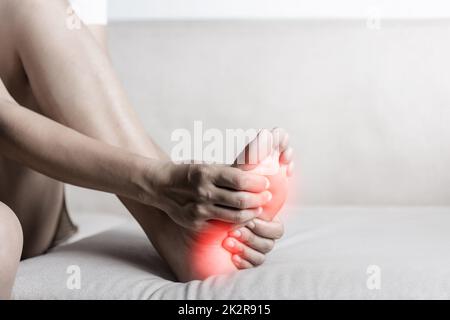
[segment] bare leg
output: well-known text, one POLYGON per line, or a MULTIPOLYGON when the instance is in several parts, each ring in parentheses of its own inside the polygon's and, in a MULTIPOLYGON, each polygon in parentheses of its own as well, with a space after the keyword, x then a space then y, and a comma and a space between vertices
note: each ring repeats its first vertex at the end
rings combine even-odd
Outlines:
MULTIPOLYGON (((23 257, 25 258, 41 254, 49 248, 55 235, 63 205, 63 184, 34 171, 6 158, 0 157, 0 200, 12 209, 20 220, 24 235, 23 257)), ((16 100, 30 109, 37 110, 37 105, 33 98, 17 53, 14 49, 12 41, 7 40, 12 38, 11 29, 6 17, 9 13, 4 7, 6 2, 1 2, 0 7, 0 53, 0 78, 4 80, 16 100)), ((0 98, 8 95, 0 82, 0 98)))
MULTIPOLYGON (((89 136, 151 158, 162 158, 166 157, 147 135, 137 118, 112 68, 108 57, 92 34, 86 27, 76 31, 67 30, 62 22, 65 18, 65 4, 61 1, 52 0, 43 2, 25 0, 19 3, 13 1, 9 2, 10 15, 6 19, 9 25, 14 23, 14 34, 9 34, 13 53, 17 51, 23 71, 23 79, 29 81, 35 103, 34 110, 89 136), (76 48, 70 54, 67 48, 76 48), (47 37, 50 31, 53 37, 47 37), (49 51, 55 54, 48 56, 49 51)), ((160 210, 126 199, 121 198, 123 203, 137 220, 160 253, 168 262, 182 281, 197 277, 189 268, 177 268, 173 266, 183 266, 189 258, 187 250, 191 240, 190 236, 183 236, 187 231, 178 226, 160 210), (181 237, 173 237, 174 233, 181 237)), ((16 99, 19 95, 14 93, 14 88, 9 86, 10 91, 16 99)), ((55 230, 46 229, 51 238, 55 230)), ((26 99, 18 99, 23 105, 26 99)), ((229 267, 234 268, 230 259, 229 267)), ((13 74, 19 74, 18 70, 14 70, 13 74)), ((36 217, 43 218, 37 215, 30 215, 36 217)), ((46 249, 48 245, 42 247, 46 249)))
POLYGON ((14 280, 22 250, 22 232, 20 224, 13 211, 4 204, 0 202, 0 300, 9 299, 11 295, 11 290, 13 286, 14 280))
MULTIPOLYGON (((11 23, 15 23, 15 50, 19 53, 19 57, 39 106, 39 112, 78 131, 97 139, 148 157, 159 158, 166 157, 148 137, 132 109, 114 73, 107 56, 99 47, 91 33, 85 28, 74 31, 66 29, 63 23, 66 4, 60 1, 48 0, 44 2, 23 0, 18 4, 12 1, 11 6, 15 8, 11 23)), ((181 280, 203 277, 209 275, 199 272, 194 265, 188 263, 192 257, 192 242, 196 240, 196 235, 178 226, 159 210, 122 198, 121 200, 141 225, 153 243, 181 280)), ((233 270, 236 268, 232 263, 230 258, 220 266, 225 270, 233 270)), ((221 250, 221 255, 229 255, 225 251, 221 250)))
MULTIPOLYGON (((22 259, 42 254, 49 249, 55 240, 63 214, 64 206, 64 184, 8 159, 0 157, 0 200, 9 206, 15 212, 21 223, 24 235, 24 245, 22 259)), ((0 6, 0 57, 0 78, 4 81, 9 92, 18 103, 34 111, 43 113, 44 109, 40 106, 32 90, 14 39, 20 30, 14 26, 24 23, 19 21, 21 12, 33 15, 34 6, 42 7, 45 2, 33 1, 25 1, 21 3, 14 1, 1 1, 0 6)), ((102 49, 106 49, 106 37, 103 28, 99 26, 91 26, 90 33, 96 36, 96 45, 102 49)), ((5 89, 0 84, 0 98, 7 95, 5 89)), ((109 130, 109 136, 116 140, 112 131, 121 130, 109 130)), ((99 131, 103 130, 99 125, 99 131)), ((117 120, 113 125, 117 124, 117 120)), ((125 143, 124 139, 121 143, 125 143)))
POLYGON ((63 207, 64 195, 63 184, 16 163, 8 159, 0 158, 0 200, 9 206, 16 214, 19 219, 23 229, 24 239, 23 258, 27 258, 42 254, 49 249, 54 239, 63 207))

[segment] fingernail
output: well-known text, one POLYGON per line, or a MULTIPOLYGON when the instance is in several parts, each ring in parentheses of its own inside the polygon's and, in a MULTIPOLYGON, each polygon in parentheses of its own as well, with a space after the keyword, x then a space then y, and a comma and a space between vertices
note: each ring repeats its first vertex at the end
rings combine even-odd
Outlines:
POLYGON ((272 197, 272 193, 271 192, 267 192, 267 200, 268 202, 271 201, 272 197))
POLYGON ((266 179, 266 185, 265 189, 269 189, 270 185, 270 182, 268 178, 264 178, 266 179))
POLYGON ((237 255, 233 255, 232 258, 232 259, 234 262, 239 264, 241 262, 241 258, 237 255))
POLYGON ((231 232, 230 235, 236 238, 240 238, 242 234, 241 235, 241 231, 237 230, 235 230, 231 232))
POLYGON ((235 246, 235 241, 233 240, 234 239, 228 238, 225 243, 227 247, 232 248, 236 247, 235 246))
POLYGON ((249 223, 248 221, 247 227, 251 229, 254 229, 256 227, 255 222, 251 221, 249 223))

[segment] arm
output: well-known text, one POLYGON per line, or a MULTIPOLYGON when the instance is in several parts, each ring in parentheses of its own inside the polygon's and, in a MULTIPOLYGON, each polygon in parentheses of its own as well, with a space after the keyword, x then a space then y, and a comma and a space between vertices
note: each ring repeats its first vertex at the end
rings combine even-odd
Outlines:
MULTIPOLYGON (((60 23, 66 18, 67 1, 9 1, 15 9, 9 19, 16 25, 13 34, 17 51, 42 115, 95 139, 135 154, 154 159, 158 165, 149 167, 136 174, 145 180, 138 198, 130 198, 162 210, 175 221, 186 227, 200 227, 200 223, 213 219, 235 223, 248 221, 258 215, 261 207, 269 201, 271 194, 266 190, 268 183, 267 179, 259 175, 224 166, 175 165, 165 159, 159 159, 160 151, 149 138, 136 113, 131 106, 119 80, 115 73, 110 60, 87 28, 82 25, 79 30, 69 30, 60 23)), ((128 203, 120 192, 115 192, 123 200, 128 203)))
POLYGON ((64 182, 84 187, 112 193, 153 206, 165 212, 180 224, 194 228, 201 228, 210 218, 235 223, 242 223, 252 219, 260 213, 256 208, 265 204, 269 199, 265 190, 267 180, 257 175, 242 172, 235 168, 216 166, 186 165, 175 165, 170 162, 138 156, 128 151, 91 138, 20 106, 7 95, 0 98, 0 154, 6 156, 48 176, 64 182), (216 207, 215 203, 240 209, 240 211, 216 207), (236 190, 249 190, 257 193, 242 191, 230 191, 229 187, 236 190))
POLYGON ((141 193, 139 176, 147 166, 157 165, 156 161, 138 156, 81 134, 69 128, 20 106, 9 98, 0 98, 0 154, 53 178, 68 183, 102 191, 116 193, 134 199, 141 193))

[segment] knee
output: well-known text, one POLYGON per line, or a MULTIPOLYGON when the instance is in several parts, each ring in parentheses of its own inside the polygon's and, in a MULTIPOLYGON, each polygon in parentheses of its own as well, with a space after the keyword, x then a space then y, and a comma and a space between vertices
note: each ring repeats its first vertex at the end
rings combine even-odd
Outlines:
POLYGON ((9 298, 20 258, 22 250, 23 239, 21 226, 16 216, 9 207, 0 202, 0 299, 5 298, 9 298))
POLYGON ((28 30, 33 27, 36 27, 39 22, 46 23, 45 18, 52 14, 51 6, 57 5, 64 7, 64 1, 31 0, 23 0, 19 1, 15 0, 1 0, 0 9, 0 17, 2 18, 2 22, 14 36, 20 35, 23 30, 28 30))
POLYGON ((0 242, 3 246, 0 246, 0 254, 2 254, 4 249, 9 248, 14 251, 21 251, 23 240, 22 231, 20 223, 17 217, 11 209, 0 201, 0 242), (6 243, 9 246, 5 246, 6 243))

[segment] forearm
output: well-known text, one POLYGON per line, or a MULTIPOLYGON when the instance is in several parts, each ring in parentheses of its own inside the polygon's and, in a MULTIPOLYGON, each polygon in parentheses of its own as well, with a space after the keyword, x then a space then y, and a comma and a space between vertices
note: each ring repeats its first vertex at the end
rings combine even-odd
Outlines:
POLYGON ((2 99, 0 103, 0 154, 53 178, 61 181, 79 186, 117 194, 125 197, 137 199, 141 191, 141 173, 144 171, 149 172, 151 166, 157 165, 158 161, 139 156, 91 138, 20 106, 13 101, 2 99))

